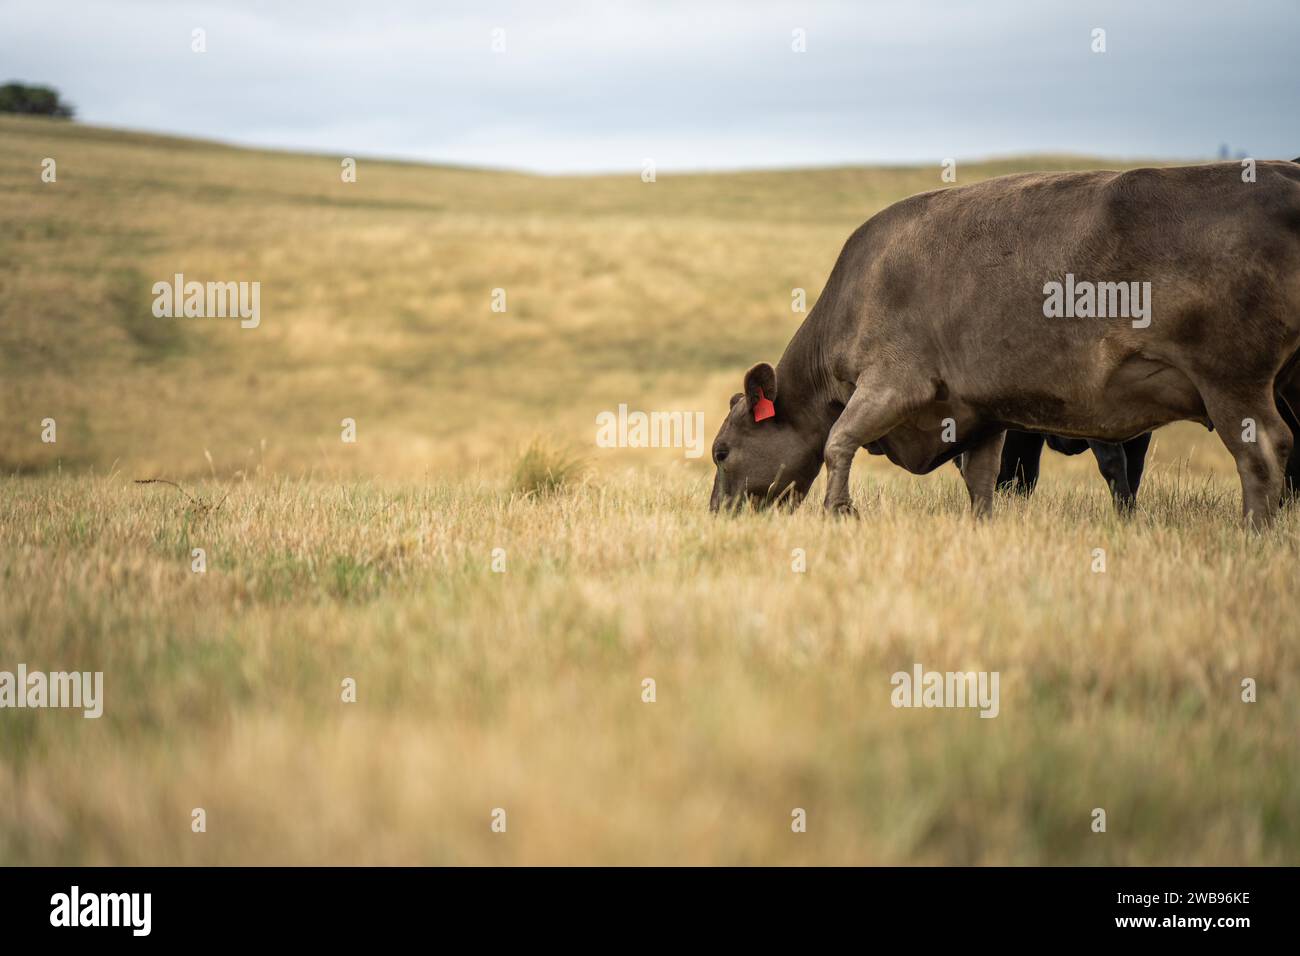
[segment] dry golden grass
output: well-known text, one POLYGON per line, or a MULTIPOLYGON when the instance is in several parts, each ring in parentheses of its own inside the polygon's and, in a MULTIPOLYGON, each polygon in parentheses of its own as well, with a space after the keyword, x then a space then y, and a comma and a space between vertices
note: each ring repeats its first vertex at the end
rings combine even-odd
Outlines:
POLYGON ((389 862, 1288 863, 1297 848, 1295 750, 1299 662, 1294 639, 1297 513, 1261 537, 1234 528, 1228 490, 1157 466, 1141 516, 1124 525, 1111 516, 1101 483, 1050 482, 1032 502, 1003 501, 993 521, 972 523, 955 473, 919 480, 883 473, 860 489, 863 522, 826 521, 816 510, 715 521, 699 507, 707 487, 691 476, 613 478, 542 498, 519 498, 494 485, 265 481, 235 485, 219 513, 196 517, 175 492, 111 477, 16 478, 5 485, 0 510, 9 538, 0 566, 7 597, 1 619, 4 661, 105 671, 106 715, 96 722, 65 712, 6 711, 0 772, 0 857, 9 862, 389 862), (1001 715, 892 709, 889 676, 918 662, 936 670, 997 670, 1001 675, 1001 715), (1240 702, 1241 678, 1259 681, 1259 703, 1240 702), (809 833, 789 832, 792 808, 808 810, 809 833), (208 811, 208 833, 190 833, 191 808, 208 811), (1092 808, 1108 810, 1108 833, 1089 831, 1092 808), (506 808, 508 833, 490 833, 489 813, 506 808), (207 550, 207 573, 190 572, 191 547, 207 550), (357 680, 358 702, 340 702, 343 678, 357 680), (1107 549, 1107 572, 1091 571, 1096 547, 1107 549), (640 700, 645 677, 657 681, 655 703, 640 700), (792 549, 805 549, 807 572, 792 571, 792 549), (492 571, 493 549, 504 549, 505 572, 492 571))
MULTIPOLYGON (((1260 536, 1238 530, 1239 494, 1231 463, 1213 436, 1189 425, 1160 432, 1135 519, 1116 520, 1091 460, 1049 457, 1034 500, 1001 500, 992 521, 973 523, 954 469, 917 479, 863 455, 857 468, 860 522, 827 521, 817 509, 716 520, 705 512, 710 468, 677 452, 595 449, 595 414, 618 406, 705 409, 709 436, 747 364, 776 357, 794 327, 790 288, 816 293, 848 231, 887 201, 937 184, 937 170, 850 170, 659 178, 544 178, 362 161, 358 184, 339 183, 338 161, 0 119, 0 471, 0 668, 103 670, 107 703, 99 721, 60 711, 0 711, 0 863, 1296 863, 1299 846, 1297 511, 1260 536), (262 328, 150 317, 148 286, 172 274, 263 282, 262 328), (893 709, 889 676, 918 662, 932 670, 996 669, 1001 675, 1001 714, 893 709), (512 490, 519 453, 538 435, 591 458, 590 472, 543 495, 512 490), (131 481, 168 477, 220 510, 195 508, 174 488, 131 481), (39 183, 41 157, 58 158, 59 183, 39 183), (38 441, 45 416, 59 420, 57 445, 38 441), (509 312, 489 311, 492 288, 508 289, 509 312), (357 444, 339 441, 341 418, 358 420, 357 444), (792 808, 808 810, 808 833, 790 832, 792 808), (1258 680, 1258 703, 1240 701, 1242 678, 1258 680), (1092 808, 1107 809, 1108 833, 1090 831, 1092 808), (507 809, 508 833, 490 832, 494 807, 507 809), (208 832, 190 832, 192 808, 207 810, 208 832), (357 680, 358 702, 339 700, 344 677, 357 680), (190 572, 195 547, 207 551, 207 573, 190 572), (1094 548, 1106 549, 1107 572, 1092 572, 1094 548), (656 680, 656 702, 642 703, 643 679, 656 680), (805 549, 807 572, 792 571, 793 549, 805 549)), ((963 181, 1013 166, 962 168, 963 181)))

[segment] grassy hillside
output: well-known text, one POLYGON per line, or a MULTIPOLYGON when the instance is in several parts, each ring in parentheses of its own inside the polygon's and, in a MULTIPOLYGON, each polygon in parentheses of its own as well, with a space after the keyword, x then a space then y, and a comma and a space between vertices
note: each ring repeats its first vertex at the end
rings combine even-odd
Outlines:
MULTIPOLYGON (((791 312, 791 289, 805 288, 811 306, 847 235, 869 215, 898 198, 941 185, 938 168, 829 170, 696 176, 541 177, 359 160, 357 183, 343 183, 339 158, 260 152, 20 118, 0 118, 0 371, 6 384, 0 409, 0 473, 114 463, 131 475, 230 476, 264 467, 276 473, 409 476, 497 466, 536 433, 591 449, 596 414, 618 406, 705 409, 711 431, 745 368, 759 359, 775 360, 802 316, 791 312), (225 321, 153 318, 151 286, 179 272, 188 279, 261 281, 262 324, 253 330, 225 321), (50 416, 60 425, 56 446, 40 443, 40 422, 50 416), (338 438, 342 417, 358 421, 358 443, 346 446, 338 438), (41 182, 41 160, 56 159, 58 182, 41 182), (506 313, 491 311, 493 288, 506 290, 506 313)), ((959 167, 962 182, 1023 168, 1081 163, 1038 161, 959 167)), ((667 464, 681 455, 625 455, 624 464, 667 464)))
MULTIPOLYGON (((1160 431, 1136 518, 1117 521, 1090 459, 1050 457, 1033 501, 1001 500, 992 521, 974 525, 953 468, 919 479, 864 456, 856 479, 862 522, 827 522, 817 510, 717 520, 705 513, 710 467, 673 451, 595 449, 595 414, 618 407, 704 409, 708 438, 749 363, 776 358, 800 318, 788 306, 793 286, 815 297, 849 231, 891 200, 940 185, 936 169, 852 169, 699 176, 549 178, 361 160, 357 184, 340 183, 338 158, 259 152, 32 120, 0 119, 0 668, 103 670, 104 717, 89 721, 67 711, 0 710, 0 863, 1295 863, 1299 858, 1297 512, 1261 536, 1241 533, 1236 475, 1215 437, 1188 425, 1160 431), (150 285, 179 271, 189 278, 261 281, 262 325, 152 317, 150 285), (920 662, 927 670, 995 670, 1001 674, 1000 714, 892 708, 890 675, 920 662), (584 476, 547 496, 510 490, 519 449, 539 436, 588 460, 584 476), (180 480, 199 503, 169 486, 132 484, 152 475, 180 480), (357 419, 357 443, 340 442, 341 418, 357 419), (39 181, 45 156, 57 159, 58 183, 39 181), (491 312, 491 289, 506 288, 508 312, 491 312), (39 441, 45 417, 58 420, 58 442, 39 441), (790 832, 793 808, 807 810, 807 833, 790 832), (490 831, 492 809, 507 810, 507 833, 490 831), (1240 701, 1245 677, 1258 681, 1258 702, 1240 701), (191 832, 191 810, 202 807, 208 832, 191 832), (357 702, 340 700, 345 677, 357 681, 357 702), (1090 829, 1096 807, 1107 810, 1107 833, 1090 829), (193 548, 205 549, 207 571, 191 571, 193 548)), ((1079 159, 960 166, 961 183, 1018 168, 1085 167, 1079 159)))

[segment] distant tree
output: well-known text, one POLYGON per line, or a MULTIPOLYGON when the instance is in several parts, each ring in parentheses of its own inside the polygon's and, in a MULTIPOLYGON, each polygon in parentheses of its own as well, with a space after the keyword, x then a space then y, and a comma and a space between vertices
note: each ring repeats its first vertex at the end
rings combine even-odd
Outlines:
POLYGON ((73 106, 60 100, 59 93, 51 87, 29 85, 17 82, 11 82, 0 86, 0 113, 11 113, 49 116, 59 118, 73 118, 75 110, 73 106))

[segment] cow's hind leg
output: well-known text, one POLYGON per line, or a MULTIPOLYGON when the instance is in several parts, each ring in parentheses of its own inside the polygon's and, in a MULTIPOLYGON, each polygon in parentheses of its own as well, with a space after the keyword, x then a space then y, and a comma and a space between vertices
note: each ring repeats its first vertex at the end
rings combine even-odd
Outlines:
POLYGON ((964 453, 965 457, 963 473, 970 498, 972 511, 976 518, 983 518, 991 513, 994 493, 997 485, 1002 457, 1002 452, 1006 431, 992 436, 979 445, 964 453))
POLYGON ((1101 474, 1110 490, 1116 511, 1123 516, 1131 513, 1134 505, 1134 495, 1129 484, 1126 452, 1123 444, 1095 441, 1087 442, 1095 457, 1101 474))
POLYGON ((1213 426, 1235 461, 1242 486, 1244 523, 1249 527, 1263 527, 1272 521, 1279 506, 1284 480, 1284 466, 1290 456, 1293 440, 1291 431, 1278 411, 1272 389, 1254 395, 1222 388, 1202 391, 1202 397, 1213 426))

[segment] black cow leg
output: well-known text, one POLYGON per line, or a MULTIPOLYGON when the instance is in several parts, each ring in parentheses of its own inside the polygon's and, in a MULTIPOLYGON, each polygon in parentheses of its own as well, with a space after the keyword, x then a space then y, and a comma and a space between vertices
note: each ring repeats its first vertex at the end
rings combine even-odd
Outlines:
POLYGON ((1288 505, 1300 500, 1300 422, 1297 418, 1295 407, 1297 396, 1294 391, 1283 390, 1276 395, 1278 410, 1292 433, 1293 439, 1291 451, 1284 465, 1284 479, 1282 497, 1282 505, 1288 505))
POLYGON ((1300 499, 1300 435, 1295 435, 1296 439, 1293 444, 1293 448, 1285 466, 1285 479, 1283 489, 1283 504, 1292 504, 1300 499))
POLYGON ((1137 496, 1144 471, 1146 457, 1151 439, 1152 433, 1148 432, 1127 441, 1122 444, 1126 459, 1129 490, 1134 500, 1137 496))
POLYGON ((1114 504, 1118 513, 1125 515, 1132 511, 1135 499, 1129 485, 1126 455, 1123 445, 1089 440, 1089 445, 1095 455, 1101 474, 1111 491, 1114 504))
POLYGON ((998 487, 1025 496, 1032 495, 1038 479, 1041 456, 1045 437, 1041 434, 1008 430, 1003 447, 997 483, 998 487))

